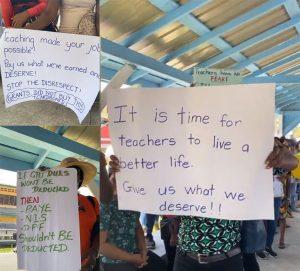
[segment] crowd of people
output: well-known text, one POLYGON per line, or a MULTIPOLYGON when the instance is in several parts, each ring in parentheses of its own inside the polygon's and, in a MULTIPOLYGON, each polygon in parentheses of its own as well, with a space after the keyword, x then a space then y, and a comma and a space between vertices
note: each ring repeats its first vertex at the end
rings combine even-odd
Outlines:
MULTIPOLYGON (((267 256, 277 257, 277 253, 272 249, 273 242, 277 227, 279 227, 279 241, 278 245, 274 245, 274 247, 278 247, 278 249, 285 249, 285 238, 286 228, 290 227, 287 222, 288 218, 293 218, 293 212, 298 212, 296 204, 298 200, 298 191, 297 187, 298 179, 293 175, 291 171, 286 170, 278 168, 273 169, 273 179, 274 201, 274 213, 275 219, 271 221, 269 220, 264 222, 266 229, 267 237, 265 250, 257 252, 257 256, 262 259, 267 259, 267 256)), ((299 143, 294 140, 288 140, 283 137, 280 139, 275 137, 276 144, 283 144, 287 148, 293 153, 296 154, 300 152, 299 147, 299 143)))
POLYGON ((150 251, 156 247, 152 232, 156 216, 149 214, 141 214, 131 211, 118 210, 118 198, 116 186, 116 174, 120 169, 118 158, 114 156, 110 157, 108 174, 105 169, 106 161, 105 155, 101 154, 100 211, 100 258, 102 271, 135 271, 139 270, 148 271, 221 271, 260 271, 258 257, 265 259, 277 256, 277 249, 285 249, 285 230, 288 226, 287 219, 293 217, 293 212, 297 212, 298 193, 297 188, 297 178, 300 178, 300 170, 298 157, 299 145, 296 141, 283 138, 274 138, 274 148, 266 160, 266 168, 273 168, 274 206, 274 220, 258 221, 259 220, 244 221, 222 220, 218 219, 186 216, 163 216, 160 220, 160 229, 166 252, 164 259, 150 251), (278 246, 272 243, 278 226, 280 236, 278 246), (143 228, 140 221, 144 224, 143 228))
MULTIPOLYGON (((116 174, 120 169, 119 162, 116 156, 110 156, 109 171, 106 171, 106 158, 101 153, 100 190, 100 223, 98 203, 95 198, 89 198, 78 194, 82 264, 82 270, 97 270, 97 261, 100 239, 100 268, 104 271, 209 271, 260 271, 259 264, 257 258, 266 259, 276 257, 279 249, 286 249, 285 241, 286 229, 289 225, 288 221, 293 218, 293 212, 298 212, 297 207, 298 194, 297 183, 300 176, 299 161, 295 153, 300 153, 300 145, 296 141, 283 138, 275 138, 273 151, 266 159, 266 168, 273 168, 274 210, 274 220, 258 221, 239 221, 187 216, 164 216, 160 218, 160 225, 161 237, 165 247, 166 255, 164 259, 154 253, 155 243, 152 232, 157 215, 149 214, 142 214, 132 211, 119 210, 116 183, 116 174), (274 237, 277 230, 279 235, 279 243, 274 245, 274 237)), ((99 0, 0 0, 2 25, 8 28, 19 28, 88 35, 99 35, 99 0)), ((78 175, 78 188, 93 178, 96 173, 94 168, 73 159, 64 162, 61 166, 76 168, 78 175), (93 172, 92 177, 88 176, 89 172, 93 172)))

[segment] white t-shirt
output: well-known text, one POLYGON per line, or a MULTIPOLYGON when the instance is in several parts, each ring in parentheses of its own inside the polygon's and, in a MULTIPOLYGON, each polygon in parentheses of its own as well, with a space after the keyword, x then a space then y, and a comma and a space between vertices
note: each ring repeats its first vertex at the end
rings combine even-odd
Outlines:
POLYGON ((62 4, 60 10, 60 23, 59 32, 67 33, 71 33, 75 34, 78 30, 78 26, 83 16, 90 12, 92 10, 93 10, 96 4, 96 0, 62 0, 62 4))
POLYGON ((273 183, 273 187, 274 197, 282 197, 280 198, 284 197, 284 193, 283 186, 282 182, 280 181, 278 177, 274 176, 273 183))

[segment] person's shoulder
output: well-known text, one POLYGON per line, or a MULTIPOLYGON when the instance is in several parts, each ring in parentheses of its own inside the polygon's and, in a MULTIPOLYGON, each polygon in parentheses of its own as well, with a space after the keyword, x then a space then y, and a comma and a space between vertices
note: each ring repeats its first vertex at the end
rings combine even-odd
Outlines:
POLYGON ((99 203, 97 199, 93 196, 89 195, 90 196, 81 195, 83 194, 78 194, 78 198, 79 202, 85 206, 89 206, 90 209, 92 207, 98 214, 99 210, 99 203))
POLYGON ((101 203, 100 201, 100 207, 101 211, 104 210, 111 210, 119 208, 117 206, 117 201, 115 200, 113 200, 108 203, 101 203))
POLYGON ((94 207, 99 206, 99 203, 96 197, 89 195, 85 197, 87 198, 87 199, 94 207))

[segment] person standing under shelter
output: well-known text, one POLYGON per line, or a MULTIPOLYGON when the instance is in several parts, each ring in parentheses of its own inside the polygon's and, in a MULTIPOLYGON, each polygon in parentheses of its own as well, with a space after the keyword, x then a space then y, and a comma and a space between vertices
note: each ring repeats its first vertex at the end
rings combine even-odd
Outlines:
MULTIPOLYGON (((111 168, 109 176, 110 178, 110 183, 104 180, 104 184, 100 186, 106 191, 114 191, 110 199, 101 197, 101 202, 100 237, 100 252, 102 256, 101 263, 104 271, 158 271, 165 271, 164 263, 161 258, 152 252, 147 250, 144 234, 139 218, 140 214, 138 212, 122 210, 118 210, 118 202, 116 186, 116 178, 115 174, 119 169, 119 161, 116 156, 111 156, 110 164, 111 168), (105 188, 105 185, 110 186, 105 188)), ((101 159, 102 166, 105 159, 101 159)))
POLYGON ((264 221, 266 229, 267 236, 265 249, 266 250, 257 252, 257 256, 261 258, 262 259, 266 259, 267 257, 266 253, 272 256, 273 257, 277 257, 277 254, 272 248, 273 243, 277 225, 280 215, 280 208, 282 200, 283 196, 284 198, 284 193, 282 181, 281 170, 279 169, 273 169, 273 182, 274 204, 274 220, 268 220, 264 221))
MULTIPOLYGON (((174 265, 174 271, 243 271, 243 267, 242 256, 240 247, 241 233, 240 221, 232 221, 188 216, 190 217, 182 217, 179 230, 179 243, 174 265)), ((266 160, 266 168, 278 167, 288 170, 292 170, 299 167, 299 160, 286 148, 281 145, 274 144, 274 148, 266 160)))
MULTIPOLYGON (((297 182, 296 178, 292 175, 291 174, 289 191, 290 195, 290 207, 292 212, 298 212, 297 207, 296 209, 297 193, 297 182)), ((298 150, 297 141, 290 139, 289 142, 290 150, 295 154, 297 154, 298 150)))
MULTIPOLYGON (((99 269, 96 264, 99 253, 99 204, 96 198, 92 196, 86 196, 78 194, 79 225, 80 231, 81 257, 82 271, 100 270, 99 269)), ((77 185, 78 189, 89 184, 91 180, 95 177, 97 172, 95 166, 87 162, 81 161, 72 157, 70 157, 65 159, 60 163, 59 167, 70 168, 75 168, 77 172, 77 185)))
POLYGON ((179 241, 174 266, 174 271, 195 271, 202 270, 217 271, 221 270, 226 271, 243 271, 243 266, 241 251, 239 244, 241 239, 240 226, 240 221, 235 221, 223 220, 207 218, 187 216, 181 218, 179 230, 179 241))

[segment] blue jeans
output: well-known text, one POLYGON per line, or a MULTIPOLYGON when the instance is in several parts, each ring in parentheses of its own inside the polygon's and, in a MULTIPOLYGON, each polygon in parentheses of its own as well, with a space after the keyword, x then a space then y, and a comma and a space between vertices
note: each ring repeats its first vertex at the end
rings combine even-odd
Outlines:
POLYGON ((291 208, 292 210, 296 210, 297 193, 297 183, 291 183, 290 186, 290 194, 291 204, 291 208))
POLYGON ((276 197, 275 199, 274 197, 274 215, 275 219, 273 220, 266 220, 265 223, 267 235, 266 246, 267 248, 271 248, 273 243, 276 230, 276 227, 278 219, 279 219, 281 202, 282 201, 280 197, 276 197))
POLYGON ((275 197, 274 200, 274 212, 275 220, 276 224, 279 219, 280 215, 280 209, 282 201, 282 198, 280 197, 275 197))
POLYGON ((156 216, 158 215, 148 214, 143 214, 145 213, 141 214, 141 222, 144 227, 145 225, 147 237, 152 238, 153 238, 152 233, 155 222, 156 216))

